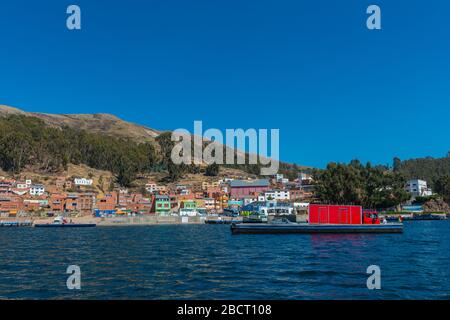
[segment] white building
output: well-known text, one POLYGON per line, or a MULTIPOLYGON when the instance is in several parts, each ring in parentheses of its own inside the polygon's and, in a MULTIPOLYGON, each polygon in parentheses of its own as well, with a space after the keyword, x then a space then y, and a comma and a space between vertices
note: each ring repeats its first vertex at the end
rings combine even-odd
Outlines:
POLYGON ((79 178, 75 178, 74 180, 74 184, 78 186, 91 186, 93 184, 93 180, 91 179, 79 178))
POLYGON ((256 201, 258 202, 253 202, 245 206, 243 206, 242 211, 251 213, 252 214, 265 215, 263 216, 274 215, 290 215, 294 213, 294 208, 291 203, 272 201, 256 201))
POLYGON ((432 191, 431 189, 427 187, 427 182, 423 180, 417 179, 408 180, 405 186, 405 190, 413 196, 430 196, 432 195, 432 191))
POLYGON ((295 202, 293 203, 294 207, 294 208, 301 209, 308 209, 309 205, 309 203, 301 202, 295 202))
POLYGON ((180 191, 179 189, 179 194, 182 195, 188 195, 190 194, 190 190, 188 189, 181 189, 180 191))
POLYGON ((157 186, 156 183, 147 183, 145 186, 146 191, 150 193, 152 193, 156 191, 157 190, 157 186))
POLYGON ((16 182, 16 188, 19 189, 29 189, 31 187, 32 183, 32 181, 30 180, 26 180, 23 182, 16 182))
POLYGON ((30 195, 35 196, 40 196, 44 194, 45 192, 45 187, 41 184, 34 184, 36 185, 31 185, 30 190, 30 195))
POLYGON ((255 202, 259 199, 258 198, 257 196, 253 196, 249 195, 250 196, 246 196, 242 198, 243 202, 243 204, 244 206, 251 203, 255 202))
POLYGON ((213 198, 205 198, 204 201, 205 209, 210 210, 215 209, 215 199, 213 198))
POLYGON ((265 200, 289 200, 290 198, 290 192, 286 190, 271 190, 264 192, 264 196, 265 200))

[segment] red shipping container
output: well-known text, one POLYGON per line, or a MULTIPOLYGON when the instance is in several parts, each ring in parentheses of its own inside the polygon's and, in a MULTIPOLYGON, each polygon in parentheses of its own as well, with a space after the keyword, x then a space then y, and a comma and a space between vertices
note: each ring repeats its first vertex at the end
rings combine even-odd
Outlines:
POLYGON ((331 205, 313 204, 309 204, 309 223, 312 224, 362 224, 362 206, 346 205, 331 205))

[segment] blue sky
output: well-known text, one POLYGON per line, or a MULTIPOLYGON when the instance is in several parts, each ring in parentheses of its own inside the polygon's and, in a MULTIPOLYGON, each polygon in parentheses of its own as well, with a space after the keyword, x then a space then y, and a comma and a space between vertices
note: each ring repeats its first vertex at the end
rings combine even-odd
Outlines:
POLYGON ((202 120, 204 128, 280 128, 280 156, 282 160, 321 168, 331 161, 346 162, 354 158, 381 164, 391 163, 392 157, 397 156, 403 159, 426 156, 443 157, 450 148, 450 24, 448 20, 450 1, 366 1, 362 0, 328 1, 205 0, 93 1, 16 1, 0 2, 0 103, 18 107, 28 111, 55 113, 112 113, 124 119, 159 129, 193 128, 193 120, 202 120), (69 31, 66 27, 66 7, 71 4, 80 5, 82 12, 82 31, 69 31), (369 31, 366 27, 366 8, 371 4, 380 5, 382 14, 382 30, 369 31))

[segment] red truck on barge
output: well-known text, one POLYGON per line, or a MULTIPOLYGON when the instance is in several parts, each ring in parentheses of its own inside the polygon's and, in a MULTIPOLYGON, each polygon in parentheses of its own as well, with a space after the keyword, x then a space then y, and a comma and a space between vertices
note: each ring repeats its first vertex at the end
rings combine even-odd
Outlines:
POLYGON ((310 204, 308 210, 309 218, 308 222, 311 224, 327 224, 360 225, 362 224, 367 225, 380 224, 377 212, 372 210, 363 210, 361 206, 349 205, 337 205, 315 204, 310 204))

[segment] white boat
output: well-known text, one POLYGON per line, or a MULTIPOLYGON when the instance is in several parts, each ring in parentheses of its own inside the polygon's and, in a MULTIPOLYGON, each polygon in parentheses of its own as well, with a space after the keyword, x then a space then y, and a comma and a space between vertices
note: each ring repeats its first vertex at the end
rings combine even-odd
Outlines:
POLYGON ((184 216, 193 217, 199 215, 199 213, 196 209, 192 209, 182 208, 179 211, 179 216, 184 216))

